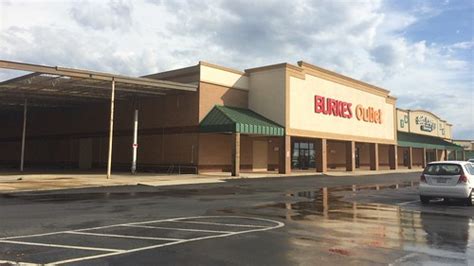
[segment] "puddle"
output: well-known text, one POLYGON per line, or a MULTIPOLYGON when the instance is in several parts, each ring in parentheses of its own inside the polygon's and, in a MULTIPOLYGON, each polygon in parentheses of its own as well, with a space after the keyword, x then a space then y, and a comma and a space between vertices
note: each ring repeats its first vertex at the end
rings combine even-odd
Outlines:
POLYGON ((451 264, 465 264, 474 260, 474 224, 467 208, 464 215, 460 214, 443 214, 409 210, 397 205, 389 204, 349 202, 344 200, 345 196, 372 190, 380 190, 382 195, 386 192, 418 186, 417 181, 398 184, 363 186, 352 186, 333 188, 325 188, 309 191, 286 193, 286 202, 255 207, 259 211, 273 214, 277 213, 279 217, 287 221, 291 221, 301 229, 299 241, 311 239, 328 245, 327 252, 343 256, 370 256, 370 249, 397 250, 406 252, 421 253, 422 257, 414 256, 404 259, 403 263, 425 263, 441 262, 451 264))

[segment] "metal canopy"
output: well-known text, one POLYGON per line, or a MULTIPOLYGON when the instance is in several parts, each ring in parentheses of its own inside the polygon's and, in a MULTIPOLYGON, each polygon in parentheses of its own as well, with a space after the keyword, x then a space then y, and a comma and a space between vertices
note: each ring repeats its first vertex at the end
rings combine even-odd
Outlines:
POLYGON ((188 84, 145 78, 139 78, 92 71, 67 68, 36 65, 0 60, 0 68, 10 69, 33 72, 33 73, 8 80, 0 82, 0 106, 22 106, 26 97, 30 106, 55 107, 64 107, 78 104, 98 102, 110 99, 111 81, 115 81, 116 87, 116 92, 115 96, 116 100, 124 100, 139 97, 153 97, 181 91, 197 91, 197 85, 188 84))
POLYGON ((285 131, 283 127, 268 119, 248 109, 216 105, 206 116, 200 123, 200 130, 203 132, 226 132, 250 134, 272 136, 283 136, 285 131))
POLYGON ((23 123, 20 166, 20 171, 24 171, 24 160, 26 137, 28 108, 32 106, 47 107, 64 107, 96 102, 110 101, 109 138, 107 165, 107 178, 111 178, 114 119, 114 100, 123 100, 144 97, 154 97, 179 92, 197 92, 197 85, 145 78, 141 78, 84 70, 30 64, 0 60, 0 68, 31 72, 30 74, 0 82, 0 107, 7 108, 23 106, 23 123))
POLYGON ((398 146, 405 147, 423 148, 430 149, 437 149, 444 150, 442 149, 462 151, 463 150, 462 146, 457 145, 453 143, 447 141, 441 138, 437 137, 410 133, 398 131, 397 134, 398 146))

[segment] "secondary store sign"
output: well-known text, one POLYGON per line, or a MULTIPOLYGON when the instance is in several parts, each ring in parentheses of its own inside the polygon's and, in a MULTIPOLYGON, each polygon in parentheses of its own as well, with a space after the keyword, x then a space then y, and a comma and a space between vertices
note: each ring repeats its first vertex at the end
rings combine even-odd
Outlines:
POLYGON ((352 103, 330 98, 328 98, 319 95, 315 95, 314 99, 315 107, 314 109, 315 113, 332 116, 343 117, 341 118, 351 119, 355 116, 357 120, 371 123, 375 123, 382 124, 382 113, 381 109, 377 109, 372 107, 366 107, 360 104, 356 105, 353 111, 352 105, 353 107, 352 103))

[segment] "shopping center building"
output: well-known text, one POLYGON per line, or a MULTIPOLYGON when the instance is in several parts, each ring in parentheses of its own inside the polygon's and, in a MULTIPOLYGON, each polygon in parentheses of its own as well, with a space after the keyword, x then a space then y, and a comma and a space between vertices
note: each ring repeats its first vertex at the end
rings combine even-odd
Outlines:
POLYGON ((96 95, 94 91, 72 93, 79 86, 91 88, 93 84, 76 83, 57 90, 64 83, 56 81, 64 76, 50 69, 32 68, 36 77, 27 76, 0 83, 0 94, 8 92, 10 97, 0 103, 0 116, 6 128, 0 132, 0 167, 17 167, 20 156, 26 168, 73 168, 88 169, 105 168, 109 159, 112 169, 129 169, 135 152, 138 171, 159 171, 210 172, 223 171, 238 175, 242 171, 291 173, 297 171, 354 171, 358 169, 372 170, 423 167, 428 161, 464 158, 463 148, 451 142, 451 125, 429 111, 396 109, 396 99, 385 89, 335 73, 300 60, 296 65, 286 63, 248 69, 242 71, 202 62, 190 67, 149 75, 142 78, 126 80, 116 86, 121 93, 112 106, 105 94, 96 95), (24 98, 38 104, 26 113, 26 108, 21 109, 24 98), (29 87, 13 98, 14 89, 29 87), (138 87, 141 82, 149 82, 147 91, 138 87), (55 89, 51 90, 52 83, 48 80, 56 80, 55 89), (70 104, 72 98, 82 100, 75 104, 70 104), (46 78, 53 73, 60 78, 46 78), (54 98, 53 104, 43 104, 54 98))

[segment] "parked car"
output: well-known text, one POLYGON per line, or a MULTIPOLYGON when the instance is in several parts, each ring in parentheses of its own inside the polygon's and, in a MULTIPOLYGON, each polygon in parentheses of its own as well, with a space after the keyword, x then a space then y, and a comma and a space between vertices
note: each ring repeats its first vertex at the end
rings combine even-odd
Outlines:
POLYGON ((457 199, 463 199, 467 205, 471 206, 473 205, 474 195, 473 191, 474 187, 474 165, 465 161, 439 161, 429 163, 424 170, 420 178, 419 191, 420 199, 423 204, 427 204, 432 198, 457 199))
POLYGON ((470 158, 472 159, 468 159, 468 163, 469 162, 474 164, 474 158, 470 158))

